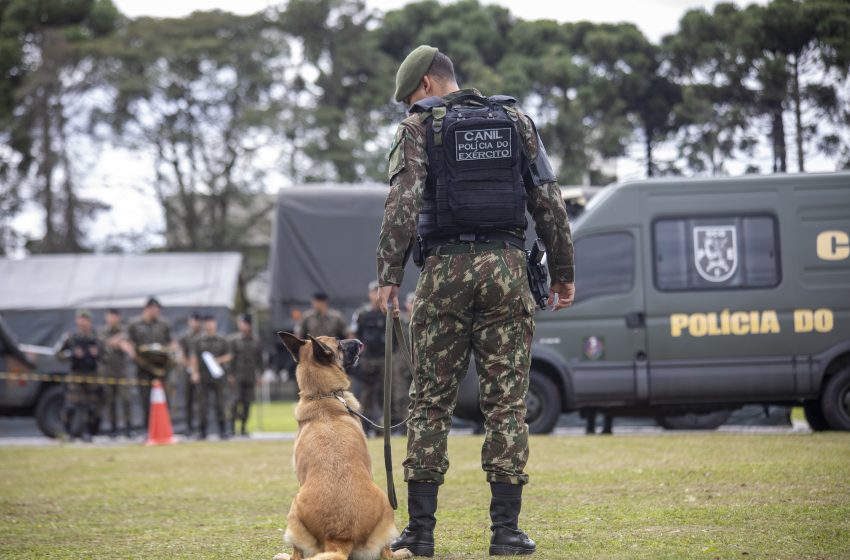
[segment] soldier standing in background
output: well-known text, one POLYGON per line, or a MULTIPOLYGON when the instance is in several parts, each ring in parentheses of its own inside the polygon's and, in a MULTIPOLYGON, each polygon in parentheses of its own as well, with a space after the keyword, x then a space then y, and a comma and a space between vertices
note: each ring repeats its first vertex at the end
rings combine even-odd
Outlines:
MULTIPOLYGON (((404 420, 408 412, 410 392, 412 380, 412 373, 402 353, 402 345, 404 341, 394 337, 393 373, 392 390, 392 423, 396 424, 404 420)), ((412 312, 415 295, 412 291, 405 297, 405 311, 400 313, 400 320, 402 328, 409 341, 410 316, 412 312)), ((403 435, 406 431, 404 425, 397 427, 395 433, 403 435)))
POLYGON ((328 336, 340 339, 348 338, 348 329, 345 321, 341 313, 334 309, 329 308, 328 297, 324 292, 316 292, 313 296, 311 303, 312 308, 304 313, 303 317, 298 329, 298 336, 303 339, 309 334, 315 337, 322 336, 328 336))
POLYGON ((200 315, 196 312, 192 312, 187 319, 187 328, 177 341, 181 351, 181 365, 184 371, 182 382, 184 383, 184 410, 186 425, 185 436, 191 436, 194 430, 195 397, 199 386, 192 382, 190 362, 194 340, 201 335, 201 326, 200 315))
POLYGON ((115 384, 108 384, 104 385, 105 399, 105 407, 108 413, 111 426, 110 437, 116 437, 118 433, 118 409, 120 405, 124 422, 124 432, 126 437, 132 437, 132 424, 130 394, 127 371, 128 361, 128 356, 133 357, 134 353, 133 345, 128 340, 127 333, 122 324, 120 310, 112 308, 105 311, 105 324, 98 332, 98 338, 103 349, 103 353, 99 364, 100 376, 113 380, 115 384))
MULTIPOLYGON (((376 419, 375 411, 380 401, 380 392, 383 385, 385 366, 385 338, 386 316, 377 306, 378 284, 375 280, 368 285, 369 295, 369 303, 358 309, 352 317, 351 331, 364 345, 359 361, 359 390, 356 396, 361 405, 363 415, 372 420, 376 419)), ((368 433, 374 430, 364 422, 364 430, 368 433)))
POLYGON ((252 318, 250 314, 241 314, 238 319, 238 332, 229 337, 231 359, 230 366, 230 374, 234 380, 233 382, 235 393, 231 412, 231 416, 233 433, 236 433, 236 420, 241 422, 240 434, 247 437, 247 421, 249 416, 250 406, 254 398, 256 381, 262 370, 262 350, 259 340, 254 336, 252 328, 252 318))
POLYGON ((144 414, 144 427, 149 426, 149 415, 151 384, 155 379, 159 379, 165 387, 167 383, 167 375, 170 365, 169 353, 172 345, 171 333, 169 324, 160 318, 161 305, 156 298, 150 297, 143 308, 141 316, 132 321, 128 328, 128 336, 134 348, 134 358, 137 364, 137 377, 140 384, 140 391, 141 403, 144 414))
POLYGON ((508 96, 484 97, 478 90, 459 88, 451 60, 435 48, 423 44, 408 55, 397 71, 395 99, 409 107, 410 116, 399 125, 390 151, 388 173, 390 184, 377 252, 379 303, 383 310, 390 299, 397 310, 406 257, 417 248, 416 265, 423 266, 417 284, 411 331, 418 398, 408 429, 408 450, 404 463, 410 523, 391 545, 393 551, 406 548, 417 555, 433 556, 438 489, 449 466, 446 443, 459 384, 468 369, 472 350, 479 366, 480 405, 486 419, 482 463, 491 491, 491 555, 532 554, 537 545, 518 527, 529 449, 524 400, 528 389, 535 306, 526 275, 525 234, 527 209, 534 219, 537 233, 546 245, 551 284, 549 302, 556 311, 572 304, 574 296, 573 250, 568 218, 557 182, 535 125, 508 96))
POLYGON ((203 334, 193 340, 191 358, 192 381, 199 387, 198 399, 199 407, 199 439, 207 439, 207 425, 209 412, 208 405, 209 393, 213 392, 214 404, 220 439, 228 439, 225 407, 226 393, 226 382, 222 366, 231 361, 228 341, 217 332, 217 321, 212 315, 203 317, 203 334))
POLYGON ((85 309, 76 313, 76 331, 64 337, 57 348, 56 355, 57 359, 70 361, 70 379, 65 388, 65 407, 63 411, 63 423, 71 441, 80 436, 85 442, 91 442, 99 423, 98 409, 100 405, 102 392, 98 384, 78 378, 81 377, 96 377, 101 351, 101 346, 92 327, 92 314, 85 309))

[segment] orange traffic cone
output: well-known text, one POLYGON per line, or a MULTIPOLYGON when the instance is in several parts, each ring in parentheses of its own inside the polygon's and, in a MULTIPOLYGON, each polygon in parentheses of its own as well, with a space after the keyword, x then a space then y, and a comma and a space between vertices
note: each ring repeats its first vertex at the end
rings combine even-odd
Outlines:
POLYGON ((176 443, 175 442, 164 390, 162 384, 159 380, 154 380, 150 400, 150 408, 148 434, 145 445, 164 445, 176 443))

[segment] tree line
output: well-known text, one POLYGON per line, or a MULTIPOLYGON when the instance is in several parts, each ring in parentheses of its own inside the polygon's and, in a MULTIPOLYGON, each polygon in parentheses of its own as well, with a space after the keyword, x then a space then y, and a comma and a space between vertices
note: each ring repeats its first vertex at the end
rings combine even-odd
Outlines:
POLYGON ((752 162, 758 146, 768 147, 773 157, 769 170, 750 165, 747 172, 805 171, 807 158, 819 153, 835 160, 837 168, 850 168, 850 4, 845 0, 773 0, 765 5, 717 4, 712 11, 693 10, 682 15, 677 31, 654 44, 635 25, 522 19, 504 8, 468 0, 445 4, 422 0, 382 15, 358 0, 295 0, 255 14, 239 15, 221 11, 196 12, 183 18, 127 18, 108 0, 0 0, 0 253, 14 242, 10 221, 29 201, 42 212, 44 237, 26 243, 30 253, 89 251, 85 226, 105 205, 80 193, 98 151, 115 146, 148 154, 153 164, 152 190, 165 214, 174 250, 232 249, 257 217, 243 211, 237 221, 232 212, 261 190, 269 172, 281 173, 293 182, 385 180, 385 154, 394 125, 404 116, 404 108, 391 101, 395 71, 404 55, 421 43, 434 44, 453 58, 461 85, 515 96, 537 121, 562 183, 606 184, 616 179, 605 172, 604 161, 624 157, 630 147, 639 143, 646 176, 727 174, 729 161, 752 162))

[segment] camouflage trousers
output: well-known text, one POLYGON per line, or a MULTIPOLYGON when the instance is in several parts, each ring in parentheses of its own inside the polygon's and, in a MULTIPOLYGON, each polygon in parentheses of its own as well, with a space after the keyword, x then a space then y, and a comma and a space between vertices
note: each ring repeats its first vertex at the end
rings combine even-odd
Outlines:
POLYGON ((123 415, 125 429, 130 429, 132 424, 131 413, 130 386, 122 384, 117 384, 113 385, 104 385, 104 407, 107 412, 112 430, 117 430, 118 426, 118 410, 119 404, 123 415))
MULTIPOLYGON (((89 383, 66 383, 64 396, 65 404, 62 414, 62 420, 69 437, 79 437, 84 433, 92 435, 97 431, 99 420, 98 412, 102 401, 103 390, 100 385, 89 383)), ((76 372, 71 372, 71 375, 95 375, 94 373, 76 372)))
POLYGON ((213 407, 218 424, 220 433, 224 431, 226 426, 226 417, 225 402, 228 397, 227 392, 227 382, 224 377, 216 379, 204 371, 201 375, 200 383, 197 386, 199 428, 202 433, 206 435, 207 429, 210 403, 209 396, 212 392, 213 400, 213 407))
MULTIPOLYGON (((382 398, 382 390, 384 382, 385 362, 383 355, 378 356, 370 355, 368 356, 364 355, 359 359, 360 375, 359 390, 356 396, 361 406, 361 413, 367 417, 374 421, 378 421, 381 416, 379 409, 382 398)), ((364 430, 369 431, 372 429, 364 423, 364 430)))
POLYGON ((408 447, 405 462, 405 480, 441 484, 449 465, 446 445, 460 380, 467 371, 471 351, 479 365, 480 406, 485 416, 485 438, 481 453, 482 466, 489 482, 524 484, 529 482, 524 470, 528 457, 528 428, 525 422, 525 398, 528 388, 534 305, 527 283, 524 253, 516 247, 475 253, 427 257, 418 281, 411 325, 411 336, 419 395, 417 404, 408 427, 408 447))
POLYGON ((236 381, 233 387, 233 399, 231 407, 231 419, 233 422, 240 421, 244 426, 247 422, 250 410, 250 406, 254 399, 255 385, 252 380, 243 380, 241 379, 236 381))

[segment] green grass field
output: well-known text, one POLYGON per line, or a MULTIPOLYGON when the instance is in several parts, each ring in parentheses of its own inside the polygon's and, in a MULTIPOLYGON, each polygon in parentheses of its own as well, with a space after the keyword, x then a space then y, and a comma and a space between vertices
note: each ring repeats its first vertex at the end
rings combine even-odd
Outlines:
MULTIPOLYGON (((537 559, 593 558, 850 558, 850 434, 741 434, 647 435, 600 437, 533 437, 530 476, 521 523, 538 543, 537 559)), ((291 464, 292 442, 233 441, 184 444, 159 448, 66 446, 0 450, 0 558, 237 558, 268 559, 281 550, 286 511, 297 486, 291 464)), ((446 485, 441 490, 436 539, 438 559, 483 558, 487 550, 489 493, 478 464, 481 436, 453 436, 450 440, 451 467, 446 485)), ((380 440, 369 441, 379 485, 383 484, 380 440)), ((405 440, 396 438, 393 448, 398 480, 405 440)), ((399 527, 406 523, 405 486, 400 483, 399 527)))

